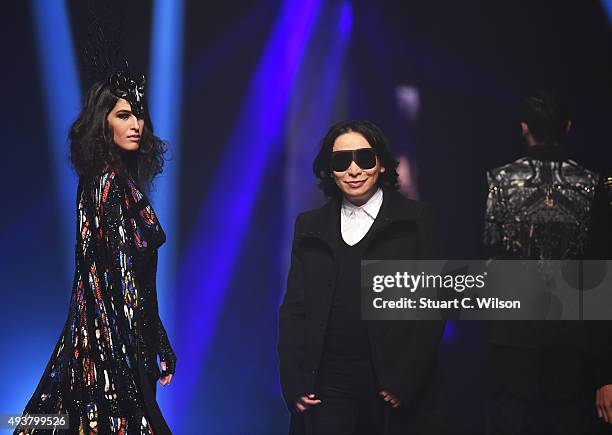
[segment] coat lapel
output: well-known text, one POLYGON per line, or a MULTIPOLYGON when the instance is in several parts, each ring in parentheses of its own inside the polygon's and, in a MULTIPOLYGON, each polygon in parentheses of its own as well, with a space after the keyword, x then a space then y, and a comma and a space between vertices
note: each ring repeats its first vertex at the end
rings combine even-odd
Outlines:
POLYGON ((416 207, 406 206, 410 204, 399 192, 387 188, 383 188, 383 201, 380 212, 374 221, 371 230, 367 236, 366 245, 366 251, 371 244, 376 240, 377 236, 383 232, 394 223, 403 222, 413 222, 418 219, 419 213, 416 207))

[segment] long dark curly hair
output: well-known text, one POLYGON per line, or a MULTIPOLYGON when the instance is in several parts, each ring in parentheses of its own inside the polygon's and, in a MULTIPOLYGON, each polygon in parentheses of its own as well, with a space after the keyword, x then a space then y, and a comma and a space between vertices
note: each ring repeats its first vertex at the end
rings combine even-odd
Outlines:
POLYGON ((385 172, 379 174, 378 182, 379 186, 384 186, 394 190, 398 190, 398 177, 397 168, 399 163, 391 154, 388 148, 387 141, 381 129, 371 122, 363 120, 344 120, 332 126, 321 141, 320 150, 313 163, 313 173, 319 180, 318 187, 324 192, 325 196, 330 198, 341 196, 341 192, 334 180, 331 168, 331 159, 335 140, 341 135, 349 132, 353 132, 361 134, 375 151, 379 158, 381 165, 385 168, 385 172))
POLYGON ((130 175, 145 192, 151 190, 153 178, 162 172, 164 163, 164 155, 167 149, 166 143, 154 135, 152 123, 146 105, 144 112, 144 125, 138 150, 133 152, 127 152, 118 147, 113 140, 113 132, 107 121, 107 116, 115 106, 119 98, 111 92, 109 84, 105 81, 95 83, 86 93, 82 110, 78 117, 71 127, 69 135, 71 162, 79 177, 95 176, 107 170, 114 170, 130 175))

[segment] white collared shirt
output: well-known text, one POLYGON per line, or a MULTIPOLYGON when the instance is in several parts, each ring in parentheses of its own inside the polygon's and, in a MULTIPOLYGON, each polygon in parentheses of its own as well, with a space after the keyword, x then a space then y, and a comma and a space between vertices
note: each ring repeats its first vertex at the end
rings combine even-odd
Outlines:
POLYGON ((353 204, 344 197, 342 202, 341 213, 341 232, 343 240, 351 247, 360 241, 367 234, 379 212, 383 201, 383 191, 379 187, 377 191, 363 206, 357 206, 353 204))

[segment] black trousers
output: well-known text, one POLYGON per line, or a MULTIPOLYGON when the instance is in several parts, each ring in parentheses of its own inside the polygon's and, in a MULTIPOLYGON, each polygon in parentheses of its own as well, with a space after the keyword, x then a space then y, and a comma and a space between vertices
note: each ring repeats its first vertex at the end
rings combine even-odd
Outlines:
POLYGON ((525 434, 586 435, 606 433, 606 428, 596 419, 595 392, 591 382, 585 351, 578 349, 535 349, 511 347, 489 344, 489 373, 487 421, 487 435, 521 435, 525 434))
POLYGON ((370 360, 349 362, 331 361, 324 361, 320 368, 315 393, 322 403, 313 407, 303 415, 307 434, 328 435, 441 435, 445 418, 441 402, 433 399, 439 397, 420 397, 415 403, 403 404, 397 408, 393 408, 379 396, 379 389, 370 360))
POLYGON ((325 360, 320 369, 315 394, 322 403, 312 408, 311 422, 313 426, 313 432, 319 435, 368 435, 385 433, 385 403, 379 395, 372 366, 369 360, 344 361, 332 360, 325 360))

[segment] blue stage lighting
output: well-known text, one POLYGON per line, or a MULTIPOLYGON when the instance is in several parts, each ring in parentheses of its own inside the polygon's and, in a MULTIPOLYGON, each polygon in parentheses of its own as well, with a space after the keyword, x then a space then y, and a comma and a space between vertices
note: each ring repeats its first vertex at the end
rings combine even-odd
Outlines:
MULTIPOLYGON (((40 216, 36 217, 36 225, 49 221, 48 213, 57 213, 59 228, 50 227, 44 228, 50 232, 57 232, 62 244, 53 247, 49 255, 62 257, 64 263, 59 284, 49 285, 51 280, 39 275, 41 271, 48 271, 45 267, 32 263, 38 273, 18 279, 28 279, 31 286, 41 286, 33 289, 31 293, 11 295, 12 300, 36 305, 23 308, 22 312, 28 311, 28 321, 14 323, 13 327, 8 328, 9 334, 2 337, 4 346, 9 349, 19 345, 19 358, 5 358, 0 369, 9 375, 0 396, 0 409, 12 413, 21 413, 36 388, 65 319, 74 270, 75 222, 76 216, 75 203, 77 180, 69 161, 68 133, 71 123, 77 118, 80 108, 80 88, 66 7, 64 1, 33 0, 31 4, 32 21, 39 63, 41 86, 43 93, 47 138, 46 144, 49 148, 53 177, 49 185, 41 184, 40 194, 51 192, 53 208, 44 211, 47 217, 40 216), (48 321, 44 327, 32 319, 41 320, 43 312, 48 321), (44 294, 44 299, 37 298, 44 294)), ((30 246, 29 250, 40 250, 46 245, 37 243, 30 246)), ((25 226, 15 226, 18 230, 31 231, 25 226)), ((10 310, 15 310, 15 306, 8 304, 10 310)))
MULTIPOLYGON (((176 295, 175 278, 178 238, 177 220, 178 193, 178 176, 180 160, 180 131, 181 123, 182 67, 184 4, 182 0, 156 0, 154 3, 151 46, 151 61, 149 97, 151 116, 154 123, 155 133, 169 144, 169 160, 165 163, 164 171, 156 181, 153 197, 153 205, 167 236, 167 243, 160 249, 157 276, 157 290, 161 317, 171 341, 175 341, 173 314, 173 303, 176 295)), ((170 426, 174 427, 174 419, 175 388, 168 388, 166 392, 158 395, 158 401, 170 426)))
POLYGON ((612 0, 601 0, 604 8, 607 13, 610 24, 612 25, 612 0))
MULTIPOLYGON (((289 265, 291 239, 293 235, 293 225, 297 214, 320 203, 322 198, 315 185, 315 180, 312 174, 312 163, 318 150, 316 145, 319 138, 323 136, 331 124, 347 117, 346 111, 338 108, 345 108, 346 97, 340 93, 342 81, 345 77, 344 65, 352 30, 352 7, 349 1, 326 3, 322 6, 307 50, 291 93, 286 145, 285 186, 285 231, 283 244, 285 251, 280 283, 283 290, 289 265)), ((285 292, 281 291, 279 295, 279 305, 285 292)))
POLYGON ((302 54, 321 0, 287 0, 283 5, 249 88, 239 119, 229 143, 224 146, 225 152, 223 159, 216 169, 214 179, 218 182, 212 186, 199 212, 197 233, 193 235, 179 277, 179 287, 188 301, 182 309, 182 315, 177 324, 181 329, 178 352, 182 358, 181 365, 182 375, 174 381, 183 401, 189 403, 198 385, 197 380, 206 359, 233 270, 250 218, 269 156, 275 151, 279 151, 285 124, 285 112, 294 77, 299 67, 302 54), (248 168, 247 177, 235 177, 236 169, 248 168))
POLYGON ((443 342, 449 342, 454 341, 457 337, 458 333, 456 324, 452 321, 447 321, 445 325, 443 336, 443 342))
POLYGON ((65 2, 59 1, 34 0, 31 4, 36 38, 47 119, 48 143, 52 149, 50 154, 53 160, 58 205, 56 209, 61 215, 59 232, 62 236, 61 254, 66 258, 66 288, 70 288, 74 268, 75 218, 76 220, 75 204, 77 177, 71 168, 69 159, 68 130, 80 111, 80 85, 75 60, 71 32, 65 2))

